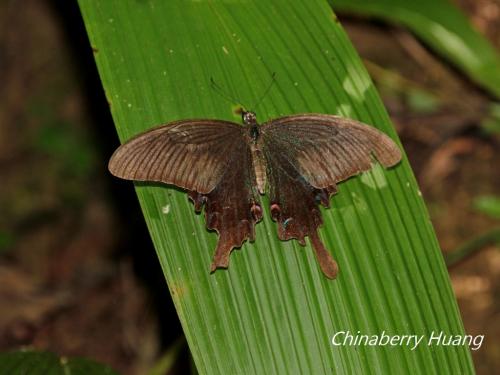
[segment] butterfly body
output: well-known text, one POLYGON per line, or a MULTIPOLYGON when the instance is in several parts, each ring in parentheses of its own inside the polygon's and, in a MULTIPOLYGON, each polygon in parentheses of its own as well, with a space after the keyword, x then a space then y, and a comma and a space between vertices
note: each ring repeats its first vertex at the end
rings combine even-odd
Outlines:
POLYGON ((337 183, 357 174, 370 169, 375 156, 382 165, 389 167, 399 162, 401 156, 398 146, 387 136, 376 129, 353 120, 322 114, 302 114, 278 118, 259 125, 254 112, 242 111, 243 126, 231 122, 219 120, 181 120, 152 129, 133 138, 117 149, 110 160, 109 169, 115 176, 131 180, 157 181, 178 186, 186 190, 195 207, 196 213, 204 209, 207 228, 217 231, 219 236, 211 269, 228 268, 230 254, 233 248, 241 247, 247 239, 255 240, 255 225, 263 218, 259 195, 269 193, 271 218, 278 223, 278 236, 281 240, 296 239, 305 246, 305 237, 309 236, 321 268, 327 277, 334 279, 339 268, 322 243, 317 232, 322 223, 319 204, 328 207, 331 195, 336 193, 337 183))

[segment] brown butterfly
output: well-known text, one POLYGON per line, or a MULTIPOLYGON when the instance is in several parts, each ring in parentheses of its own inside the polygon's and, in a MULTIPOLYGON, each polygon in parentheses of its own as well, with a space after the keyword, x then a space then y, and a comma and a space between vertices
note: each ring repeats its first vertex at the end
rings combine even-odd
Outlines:
POLYGON ((301 245, 305 245, 305 237, 309 236, 322 271, 329 278, 335 278, 338 271, 337 264, 325 248, 317 233, 322 220, 318 204, 329 207, 330 195, 335 194, 337 183, 371 168, 374 155, 384 167, 390 167, 400 162, 401 154, 399 148, 387 135, 372 127, 353 120, 325 114, 301 114, 277 118, 258 126, 254 112, 241 110, 244 127, 236 123, 220 120, 201 119, 176 121, 149 130, 136 136, 118 148, 110 159, 109 170, 115 176, 129 180, 152 181, 175 185, 186 190, 198 213, 204 208, 207 228, 216 230, 219 236, 211 270, 228 267, 230 254, 233 248, 240 247, 248 238, 253 242, 255 235, 255 224, 262 219, 262 210, 259 201, 259 194, 269 193, 270 199, 270 209, 273 220, 279 222, 278 235, 281 240, 297 239, 301 245))

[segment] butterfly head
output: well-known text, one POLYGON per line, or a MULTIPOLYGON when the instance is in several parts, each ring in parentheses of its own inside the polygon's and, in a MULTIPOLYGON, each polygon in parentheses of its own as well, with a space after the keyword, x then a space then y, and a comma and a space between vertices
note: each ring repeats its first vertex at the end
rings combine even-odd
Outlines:
POLYGON ((242 120, 245 125, 247 125, 252 126, 257 124, 256 116, 255 112, 250 111, 242 110, 241 115, 242 113, 242 120))

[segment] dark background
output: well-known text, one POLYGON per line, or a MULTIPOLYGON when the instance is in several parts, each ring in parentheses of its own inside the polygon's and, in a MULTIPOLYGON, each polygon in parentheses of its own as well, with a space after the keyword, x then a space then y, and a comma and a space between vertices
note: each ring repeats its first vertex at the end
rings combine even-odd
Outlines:
MULTIPOLYGON (((171 373, 184 372, 189 366, 189 354, 182 338, 182 331, 145 226, 132 184, 112 178, 105 167, 118 142, 77 4, 71 1, 27 0, 0 2, 0 351, 15 349, 26 345, 68 356, 85 356, 111 365, 125 374, 142 374, 156 364, 162 355, 175 352, 174 347, 181 347, 177 366, 171 373)), ((500 367, 500 322, 498 301, 500 264, 499 246, 489 239, 498 235, 499 221, 478 209, 478 198, 489 195, 500 196, 500 135, 484 129, 495 109, 491 97, 426 48, 408 32, 398 27, 340 14, 340 19, 363 59, 382 96, 400 135, 418 180, 444 253, 449 255, 467 244, 474 253, 450 267, 451 280, 459 303, 466 330, 470 335, 486 334, 485 342, 479 351, 472 353, 479 374, 493 373, 500 367)), ((500 48, 500 2, 493 0, 462 0, 457 2, 473 23, 496 47, 500 48)))

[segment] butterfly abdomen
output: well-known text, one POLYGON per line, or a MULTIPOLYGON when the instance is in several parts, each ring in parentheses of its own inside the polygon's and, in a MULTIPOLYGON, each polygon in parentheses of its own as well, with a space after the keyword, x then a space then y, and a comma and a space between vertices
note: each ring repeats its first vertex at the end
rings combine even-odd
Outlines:
POLYGON ((260 194, 264 194, 265 190, 266 180, 266 166, 264 157, 260 149, 257 144, 252 142, 250 146, 251 150, 252 158, 252 163, 258 190, 260 194))

